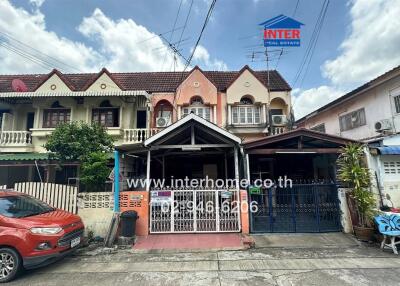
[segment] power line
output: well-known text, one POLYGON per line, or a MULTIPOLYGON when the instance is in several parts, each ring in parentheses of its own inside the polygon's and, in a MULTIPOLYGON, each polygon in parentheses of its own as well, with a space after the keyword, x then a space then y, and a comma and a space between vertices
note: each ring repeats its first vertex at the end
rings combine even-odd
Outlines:
POLYGON ((293 12, 292 16, 294 17, 297 11, 299 4, 300 0, 297 0, 296 5, 293 12))
POLYGON ((198 38, 191 54, 186 63, 184 71, 189 66, 191 61, 198 46, 203 34, 206 27, 208 23, 212 13, 215 6, 216 0, 213 0, 208 11, 207 15, 201 30, 198 38))
POLYGON ((301 81, 299 88, 301 88, 306 77, 307 76, 311 61, 316 47, 320 32, 322 28, 326 15, 329 3, 329 0, 328 0, 323 13, 318 30, 317 29, 316 39, 314 42, 310 56, 307 63, 306 68, 301 81))
POLYGON ((187 26, 189 18, 193 5, 194 0, 191 0, 191 1, 187 15, 185 19, 185 20, 182 31, 180 35, 178 43, 177 48, 179 48, 181 40, 182 40, 182 38, 187 26))
MULTIPOLYGON (((197 40, 191 54, 186 62, 181 74, 180 81, 181 82, 184 76, 186 70, 190 64, 196 50, 202 37, 206 27, 210 19, 215 6, 217 0, 213 0, 212 3, 211 3, 204 22, 197 40)), ((181 89, 180 89, 176 97, 174 97, 173 106, 175 109, 175 102, 179 99, 181 91, 181 89)))
POLYGON ((49 68, 49 66, 40 61, 25 54, 9 46, 5 45, 5 44, 0 42, 0 46, 1 46, 14 53, 22 57, 35 63, 39 65, 46 70, 50 69, 49 68))
POLYGON ((60 64, 63 66, 68 68, 79 72, 79 70, 75 68, 75 67, 64 62, 54 57, 48 55, 33 47, 14 38, 8 34, 2 31, 0 31, 0 39, 3 38, 5 43, 6 41, 8 45, 9 45, 19 50, 24 53, 36 58, 42 61, 49 63, 51 65, 51 69, 57 66, 61 69, 65 69, 66 68, 61 68, 60 64), (38 54, 34 54, 28 50, 34 51, 38 54))
MULTIPOLYGON (((169 43, 171 43, 174 33, 174 30, 176 26, 178 18, 179 18, 179 15, 183 1, 184 0, 181 0, 179 4, 178 10, 175 18, 172 30, 173 32, 172 32, 168 42, 169 43)), ((162 71, 165 63, 166 59, 166 58, 168 54, 168 49, 165 53, 161 69, 162 71)))
POLYGON ((310 59, 310 55, 312 55, 315 48, 316 43, 318 40, 319 32, 322 26, 326 13, 327 8, 329 4, 329 0, 324 0, 324 2, 321 8, 321 10, 318 16, 317 21, 314 27, 313 32, 307 47, 304 55, 302 59, 299 67, 295 75, 292 86, 294 87, 299 79, 303 71, 305 66, 310 59))
MULTIPOLYGON (((299 6, 300 0, 297 0, 294 10, 292 14, 292 17, 295 17, 297 11, 299 6)), ((279 64, 280 59, 282 54, 283 54, 284 50, 284 48, 281 49, 281 54, 277 61, 275 66, 275 70, 276 70, 279 64)))

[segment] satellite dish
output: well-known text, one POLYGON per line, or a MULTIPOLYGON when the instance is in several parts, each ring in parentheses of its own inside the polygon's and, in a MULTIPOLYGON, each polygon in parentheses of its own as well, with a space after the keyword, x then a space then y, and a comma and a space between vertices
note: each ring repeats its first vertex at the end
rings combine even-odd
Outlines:
POLYGON ((13 79, 12 82, 12 88, 14 92, 27 92, 28 90, 27 86, 25 84, 22 80, 18 79, 13 79))

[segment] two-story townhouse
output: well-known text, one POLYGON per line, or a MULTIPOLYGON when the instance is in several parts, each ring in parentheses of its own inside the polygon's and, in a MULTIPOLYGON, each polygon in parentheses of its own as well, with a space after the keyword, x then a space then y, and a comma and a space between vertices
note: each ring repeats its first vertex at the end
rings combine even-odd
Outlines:
MULTIPOLYGON (((290 87, 277 71, 254 71, 246 65, 239 71, 218 72, 214 71, 202 71, 197 65, 192 71, 182 74, 167 74, 170 79, 170 87, 161 91, 152 93, 153 118, 151 124, 154 129, 166 126, 182 118, 191 112, 224 128, 246 140, 284 132, 291 107, 290 87)), ((160 78, 164 76, 163 72, 159 74, 160 78)))
POLYGON ((115 145, 120 146, 141 142, 191 113, 195 114, 244 138, 266 136, 283 130, 290 107, 290 87, 277 71, 253 71, 246 65, 242 70, 226 72, 202 71, 198 66, 187 72, 157 72, 111 73, 103 68, 99 73, 67 74, 54 70, 48 74, 0 76, 0 114, 1 122, 0 145, 0 184, 8 184, 12 186, 14 182, 38 180, 53 182, 67 182, 69 178, 76 177, 76 165, 66 166, 61 170, 55 167, 57 162, 50 162, 43 146, 47 137, 59 123, 73 121, 96 122, 106 127, 108 133, 116 139, 115 145))
MULTIPOLYGON (((337 135, 362 141, 368 144, 369 150, 367 159, 372 172, 373 177, 376 178, 377 193, 385 193, 390 195, 394 204, 400 207, 400 101, 400 66, 385 73, 301 118, 296 121, 296 125, 320 132, 337 135)), ((383 199, 384 203, 390 205, 391 203, 383 199)))

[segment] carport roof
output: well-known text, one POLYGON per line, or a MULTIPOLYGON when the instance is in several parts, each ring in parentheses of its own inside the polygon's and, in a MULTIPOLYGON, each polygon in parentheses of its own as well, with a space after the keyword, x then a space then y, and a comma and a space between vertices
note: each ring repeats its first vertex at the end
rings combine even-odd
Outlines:
POLYGON ((241 144, 241 139, 224 129, 214 124, 209 121, 202 118, 192 113, 179 120, 153 136, 144 141, 144 146, 146 147, 151 145, 160 139, 171 133, 180 129, 180 127, 190 123, 190 122, 194 122, 205 127, 209 129, 238 144, 241 144))
POLYGON ((314 131, 304 128, 300 128, 288 132, 277 135, 265 137, 265 138, 249 141, 243 144, 244 150, 252 150, 265 148, 265 153, 273 153, 277 151, 309 152, 318 153, 333 153, 337 152, 339 148, 351 142, 355 143, 358 141, 337 136, 314 131), (267 149, 272 150, 267 152, 267 149))

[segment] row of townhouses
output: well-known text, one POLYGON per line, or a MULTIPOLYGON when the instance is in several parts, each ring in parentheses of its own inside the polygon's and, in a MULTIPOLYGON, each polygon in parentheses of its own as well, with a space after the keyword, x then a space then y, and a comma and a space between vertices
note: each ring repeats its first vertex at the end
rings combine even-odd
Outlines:
MULTIPOLYGON (((0 153, 4 154, 0 183, 12 185, 15 181, 35 179, 35 166, 27 166, 28 172, 14 172, 12 167, 5 169, 5 165, 22 164, 27 161, 47 159, 43 146, 47 137, 59 123, 73 121, 96 122, 107 128, 108 133, 114 137, 116 146, 141 142, 185 116, 192 113, 246 140, 284 132, 291 110, 290 87, 277 71, 253 71, 246 65, 242 70, 234 72, 203 71, 197 67, 187 73, 175 72, 111 73, 104 69, 97 74, 63 74, 56 70, 46 74, 0 76, 0 120, 1 124, 0 153)), ((44 178, 51 182, 65 183, 74 172, 68 170, 68 166, 62 171, 54 170, 50 167, 45 170, 44 178)))
MULTIPOLYGON (((100 123, 115 140, 115 147, 119 152, 119 173, 122 178, 138 178, 157 179, 184 178, 199 179, 203 178, 224 179, 277 180, 281 177, 290 177, 297 182, 296 187, 252 188, 249 192, 249 199, 259 204, 259 211, 252 213, 250 218, 241 218, 240 209, 230 204, 240 200, 239 192, 242 187, 237 183, 232 186, 199 186, 195 188, 147 185, 146 192, 151 195, 147 204, 151 210, 143 212, 139 225, 143 233, 241 231, 243 222, 250 221, 250 229, 255 232, 266 232, 337 231, 341 229, 338 191, 335 184, 335 161, 341 147, 350 142, 342 138, 300 129, 292 131, 287 130, 291 120, 291 88, 277 71, 254 71, 247 66, 238 71, 202 71, 198 66, 187 72, 111 73, 104 69, 97 74, 63 74, 55 70, 46 75, 20 75, 0 76, 0 113, 2 119, 0 141, 0 183, 12 188, 15 183, 40 181, 70 184, 77 176, 77 162, 65 163, 60 169, 59 162, 53 162, 42 146, 58 124, 75 120, 100 123), (221 212, 222 208, 216 207, 212 213, 193 213, 184 208, 176 212, 172 207, 168 215, 162 212, 158 203, 166 200, 181 204, 190 201, 195 204, 211 202, 218 207, 230 202, 227 212, 221 212)), ((121 191, 140 191, 144 189, 134 189, 121 182, 121 191)), ((100 216, 98 208, 94 217, 105 217, 106 212, 100 216)))
MULTIPOLYGON (((111 73, 105 69, 96 74, 63 74, 55 70, 48 74, 0 76, 0 113, 1 123, 0 146, 0 184, 11 186, 19 182, 45 181, 68 184, 77 177, 77 162, 66 163, 60 168, 58 163, 51 160, 43 146, 47 138, 59 123, 73 121, 95 122, 101 124, 115 139, 115 148, 118 152, 118 170, 122 178, 168 179, 172 178, 211 179, 248 179, 252 181, 270 179, 276 183, 271 187, 242 187, 238 183, 228 186, 198 186, 194 187, 147 185, 145 190, 121 183, 121 191, 145 191, 149 194, 148 203, 149 211, 144 212, 139 223, 147 233, 206 232, 242 231, 247 220, 251 232, 316 232, 339 231, 345 227, 344 207, 345 195, 336 183, 336 161, 342 146, 366 138, 352 135, 350 130, 371 124, 367 106, 359 107, 361 94, 370 92, 372 99, 376 99, 380 90, 392 99, 391 106, 397 107, 397 103, 392 93, 396 85, 399 70, 395 69, 312 114, 293 123, 291 112, 291 88, 277 71, 254 71, 246 65, 239 71, 204 71, 197 67, 185 73, 173 72, 111 73), (243 200, 241 189, 245 190, 245 198, 259 207, 247 217, 243 217, 241 208, 233 207, 232 202, 243 200), (190 201, 196 204, 212 202, 216 206, 211 213, 194 212, 181 204, 190 201), (164 201, 178 203, 179 209, 169 208, 169 212, 161 211, 161 206, 164 201), (278 184, 279 178, 290 178, 294 184, 289 186, 278 184), (339 107, 341 100, 354 104, 345 108, 339 107), (228 211, 220 207, 229 202, 228 211), (325 110, 332 120, 324 119, 325 110)), ((382 127, 385 131, 376 130, 371 134, 366 135, 377 156, 389 151, 385 147, 395 130, 382 127)), ((387 126, 388 113, 384 111, 375 121, 387 126)), ((372 162, 377 158, 371 155, 368 160, 372 162)), ((394 161, 396 173, 399 162, 394 161)), ((396 125, 392 117, 390 126, 396 125)))

